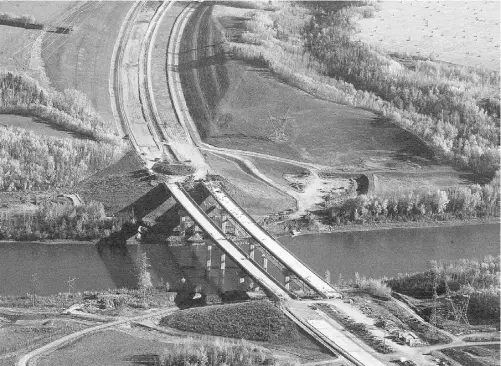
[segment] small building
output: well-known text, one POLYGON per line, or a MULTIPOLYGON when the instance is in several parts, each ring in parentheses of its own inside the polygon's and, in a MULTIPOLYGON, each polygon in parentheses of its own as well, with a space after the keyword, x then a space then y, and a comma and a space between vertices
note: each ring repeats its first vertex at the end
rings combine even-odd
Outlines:
POLYGON ((422 345, 423 343, 416 334, 410 331, 400 331, 398 334, 398 339, 405 344, 411 347, 414 347, 422 345))

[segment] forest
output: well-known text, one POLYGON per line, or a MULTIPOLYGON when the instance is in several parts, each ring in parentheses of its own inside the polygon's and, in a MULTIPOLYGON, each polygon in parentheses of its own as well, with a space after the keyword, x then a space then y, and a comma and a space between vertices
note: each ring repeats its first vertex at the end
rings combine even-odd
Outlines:
POLYGON ((39 135, 31 131, 17 128, 0 126, 0 191, 44 190, 52 188, 70 187, 93 173, 105 168, 120 159, 124 152, 124 146, 100 142, 70 138, 61 138, 39 135))
POLYGON ((246 31, 240 36, 240 42, 226 42, 226 48, 237 58, 262 62, 281 79, 316 96, 332 101, 370 109, 388 118, 394 123, 423 139, 436 153, 438 157, 461 168, 468 168, 480 174, 493 177, 499 166, 499 132, 500 122, 499 73, 457 65, 444 64, 429 58, 425 59, 409 58, 410 66, 395 60, 395 56, 354 39, 358 19, 374 16, 377 10, 371 1, 335 1, 278 3, 279 9, 274 12, 254 11, 245 23, 246 31))

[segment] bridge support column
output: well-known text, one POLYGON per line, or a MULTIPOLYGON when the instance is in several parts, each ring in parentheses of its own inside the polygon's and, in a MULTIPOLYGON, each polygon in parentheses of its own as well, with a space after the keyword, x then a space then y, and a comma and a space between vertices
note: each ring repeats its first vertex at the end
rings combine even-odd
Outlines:
POLYGON ((207 253, 206 272, 206 278, 209 279, 210 277, 210 273, 212 266, 212 245, 210 244, 208 245, 207 246, 207 253))
POLYGON ((220 257, 220 268, 221 270, 225 270, 226 268, 226 254, 224 253, 222 253, 220 257))
POLYGON ((266 253, 263 253, 262 256, 263 264, 263 268, 267 273, 268 269, 268 259, 266 253))
POLYGON ((245 287, 246 272, 242 270, 241 270, 239 274, 239 288, 245 291, 246 290, 245 287))
POLYGON ((224 234, 228 233, 227 232, 228 218, 225 214, 221 215, 221 228, 224 234))
POLYGON ((252 238, 251 241, 249 245, 249 256, 253 261, 255 258, 255 245, 252 241, 252 238))
POLYGON ((288 269, 284 269, 283 271, 284 277, 284 285, 287 290, 290 290, 290 286, 291 280, 290 271, 288 269))
POLYGON ((225 279, 226 265, 226 255, 225 253, 221 253, 220 260, 220 286, 223 290, 224 288, 225 279))

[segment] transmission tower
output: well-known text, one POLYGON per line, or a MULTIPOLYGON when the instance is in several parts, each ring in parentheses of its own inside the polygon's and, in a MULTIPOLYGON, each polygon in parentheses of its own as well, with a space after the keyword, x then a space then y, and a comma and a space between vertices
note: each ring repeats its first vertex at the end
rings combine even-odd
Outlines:
POLYGON ((458 325, 462 320, 465 324, 469 325, 469 321, 467 317, 467 312, 469 304, 470 295, 465 292, 461 290, 454 293, 450 290, 448 283, 449 278, 446 274, 444 279, 446 290, 446 298, 450 304, 450 305, 454 319, 458 325))
POLYGON ((74 278, 68 277, 68 282, 67 280, 68 288, 68 294, 70 294, 74 291, 75 287, 75 280, 78 278, 74 278))
POLYGON ((434 277, 433 278, 433 299, 432 312, 430 318, 430 323, 434 328, 436 331, 437 323, 437 309, 438 297, 437 290, 439 283, 439 277, 438 270, 436 267, 433 272, 434 277))
POLYGON ((290 106, 284 115, 280 117, 274 117, 269 111, 269 117, 266 121, 272 125, 272 132, 269 136, 270 140, 277 142, 284 142, 288 140, 285 130, 289 121, 295 117, 289 116, 290 106))

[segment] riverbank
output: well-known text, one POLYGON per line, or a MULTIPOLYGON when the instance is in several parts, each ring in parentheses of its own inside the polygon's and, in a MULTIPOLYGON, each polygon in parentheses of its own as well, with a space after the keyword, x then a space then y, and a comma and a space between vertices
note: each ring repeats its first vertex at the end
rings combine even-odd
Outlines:
MULTIPOLYGON (((384 223, 360 224, 352 224, 335 226, 320 224, 313 230, 304 230, 294 235, 291 235, 289 229, 279 229, 275 226, 271 225, 264 227, 277 236, 302 236, 324 234, 328 233, 361 232, 384 230, 390 230, 404 228, 408 229, 429 228, 451 227, 458 226, 468 226, 492 224, 498 224, 501 222, 499 217, 491 217, 487 218, 477 218, 465 220, 429 221, 388 222, 384 223)), ((59 239, 58 240, 30 241, 0 240, 0 244, 24 243, 48 245, 97 245, 99 240, 80 240, 59 239)), ((134 241, 127 241, 125 245, 136 245, 140 242, 134 241)), ((276 225, 284 225, 284 222, 282 222, 276 225)))
MULTIPOLYGON (((479 218, 464 220, 430 221, 421 221, 393 222, 364 224, 351 224, 335 226, 330 225, 318 224, 318 227, 313 230, 304 230, 296 234, 291 235, 289 230, 277 230, 271 224, 268 228, 274 235, 283 236, 299 236, 323 234, 330 233, 359 232, 363 232, 381 230, 388 230, 404 228, 408 229, 431 228, 462 226, 469 226, 501 223, 499 217, 490 217, 488 218, 479 218)), ((283 221, 280 225, 284 225, 283 221)))

